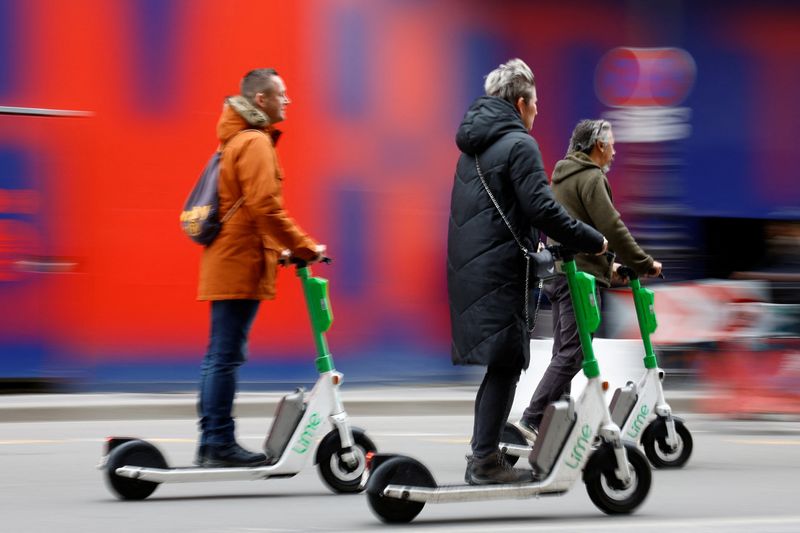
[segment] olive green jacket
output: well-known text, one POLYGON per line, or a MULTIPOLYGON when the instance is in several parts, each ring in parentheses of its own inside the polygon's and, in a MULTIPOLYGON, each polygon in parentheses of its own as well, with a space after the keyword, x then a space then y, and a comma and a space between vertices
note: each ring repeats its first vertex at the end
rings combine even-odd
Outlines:
MULTIPOLYGON (((609 250, 616 253, 616 261, 632 268, 640 275, 646 274, 653 265, 653 258, 645 253, 639 246, 623 222, 619 213, 613 205, 610 185, 602 169, 585 154, 580 152, 573 152, 557 163, 552 175, 552 188, 556 200, 564 206, 573 217, 590 225, 602 233, 609 242, 609 250)), ((607 257, 587 254, 580 254, 575 258, 578 269, 594 275, 601 286, 609 287, 612 273, 612 263, 607 257)))

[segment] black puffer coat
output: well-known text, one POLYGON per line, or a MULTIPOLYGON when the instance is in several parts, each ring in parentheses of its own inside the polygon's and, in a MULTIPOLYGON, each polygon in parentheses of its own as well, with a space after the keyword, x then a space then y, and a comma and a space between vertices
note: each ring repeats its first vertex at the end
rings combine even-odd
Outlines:
POLYGON ((452 336, 452 359, 455 364, 471 364, 526 368, 529 362, 529 342, 524 316, 525 259, 508 228, 492 203, 478 176, 475 164, 475 154, 479 154, 481 169, 489 187, 518 235, 530 241, 538 229, 567 246, 583 252, 600 252, 604 237, 591 227, 570 217, 561 205, 555 202, 549 187, 537 143, 528 133, 516 109, 505 100, 494 97, 481 97, 474 102, 466 114, 456 136, 456 142, 462 153, 457 164, 452 194, 448 235, 447 270, 452 336))

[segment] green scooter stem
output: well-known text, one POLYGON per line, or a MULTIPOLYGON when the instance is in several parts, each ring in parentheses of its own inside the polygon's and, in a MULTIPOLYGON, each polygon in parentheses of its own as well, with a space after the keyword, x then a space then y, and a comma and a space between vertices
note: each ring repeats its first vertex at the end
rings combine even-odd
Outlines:
POLYGON ((639 279, 630 279, 630 286, 633 293, 633 297, 637 315, 637 319, 645 351, 644 364, 647 369, 652 369, 658 367, 656 356, 651 342, 650 335, 655 332, 657 325, 656 317, 654 307, 654 292, 648 289, 642 287, 639 279))
POLYGON ((319 373, 330 372, 334 370, 333 360, 328 348, 325 332, 330 329, 333 319, 328 293, 328 280, 317 277, 312 277, 309 266, 296 268, 297 275, 301 280, 311 323, 317 354, 315 361, 316 368, 319 373))
POLYGON ((563 261, 563 270, 566 274, 579 334, 580 341, 583 353, 583 362, 582 367, 585 375, 588 379, 599 377, 600 373, 598 364, 593 351, 591 334, 596 331, 600 323, 600 312, 595 295, 596 280, 593 276, 584 272, 578 272, 574 259, 563 261))

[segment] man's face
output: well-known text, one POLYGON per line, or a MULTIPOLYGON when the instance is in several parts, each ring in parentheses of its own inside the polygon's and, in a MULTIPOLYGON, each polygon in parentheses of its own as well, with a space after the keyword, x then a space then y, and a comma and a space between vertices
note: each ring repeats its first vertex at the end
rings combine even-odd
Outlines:
POLYGON ((517 106, 526 129, 530 131, 532 129, 533 123, 538 112, 537 102, 538 102, 535 86, 532 90, 530 99, 526 103, 523 98, 519 98, 517 106))
POLYGON ((600 156, 601 168, 607 173, 610 169, 616 152, 615 152, 613 131, 609 130, 608 139, 605 143, 601 143, 601 149, 600 156))
POLYGON ((285 84, 281 77, 277 76, 271 77, 272 83, 267 89, 256 95, 256 105, 270 118, 270 124, 276 124, 286 119, 286 107, 291 101, 287 96, 285 84))

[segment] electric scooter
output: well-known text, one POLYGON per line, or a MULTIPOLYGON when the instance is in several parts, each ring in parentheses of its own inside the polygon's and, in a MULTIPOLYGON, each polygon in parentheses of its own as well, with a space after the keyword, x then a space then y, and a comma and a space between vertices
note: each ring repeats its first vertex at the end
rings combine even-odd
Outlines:
POLYGON ((107 439, 105 454, 99 466, 105 473, 106 480, 112 492, 119 498, 125 500, 141 500, 147 498, 162 483, 209 481, 254 480, 291 477, 297 474, 308 460, 315 440, 327 417, 334 428, 324 436, 317 447, 314 462, 318 466, 320 476, 332 491, 339 493, 360 492, 363 488, 367 453, 376 452, 376 446, 361 428, 351 427, 338 390, 344 376, 335 370, 325 335, 331 326, 333 318, 328 293, 328 280, 312 276, 307 262, 294 258, 285 261, 293 264, 302 284, 317 351, 315 363, 320 376, 313 388, 308 394, 301 388, 281 399, 263 446, 268 461, 262 466, 217 468, 195 467, 169 467, 164 456, 153 444, 140 439, 125 437, 111 437, 107 439))
MULTIPOLYGON (((672 415, 671 408, 665 399, 662 383, 666 373, 658 367, 657 359, 650 338, 657 328, 653 291, 643 288, 636 272, 629 267, 622 266, 617 269, 620 276, 629 280, 645 352, 644 362, 645 372, 638 384, 630 381, 623 387, 616 389, 609 406, 612 419, 620 428, 623 440, 642 447, 652 466, 658 468, 680 468, 687 463, 693 448, 693 439, 683 420, 672 415)), ((499 448, 511 465, 515 464, 520 457, 527 456, 531 449, 524 435, 513 424, 507 423, 504 428, 499 448)))
POLYGON ((390 523, 408 523, 420 513, 426 503, 462 502, 536 497, 542 495, 559 495, 568 491, 580 476, 584 481, 590 498, 597 507, 608 514, 623 514, 632 512, 645 500, 651 485, 651 471, 647 460, 635 445, 623 442, 619 428, 612 420, 604 398, 604 386, 600 379, 599 365, 592 350, 591 335, 599 326, 600 316, 595 297, 595 277, 576 270, 573 253, 559 247, 550 247, 549 251, 556 258, 561 257, 567 278, 584 356, 583 371, 589 381, 577 402, 568 397, 549 405, 545 412, 539 435, 528 455, 534 474, 534 482, 526 483, 488 485, 438 485, 431 473, 421 462, 407 456, 375 453, 368 458, 369 477, 366 488, 369 505, 380 520, 390 523))
POLYGON ((623 387, 616 389, 609 408, 613 420, 621 428, 623 440, 642 446, 652 466, 659 468, 678 468, 684 466, 691 454, 693 447, 693 439, 682 419, 673 416, 670 406, 665 399, 662 383, 666 373, 658 366, 657 358, 649 336, 657 329, 653 291, 642 287, 635 270, 621 265, 618 270, 619 275, 628 279, 632 291, 639 326, 645 350, 644 364, 645 372, 638 384, 630 381, 623 387))

